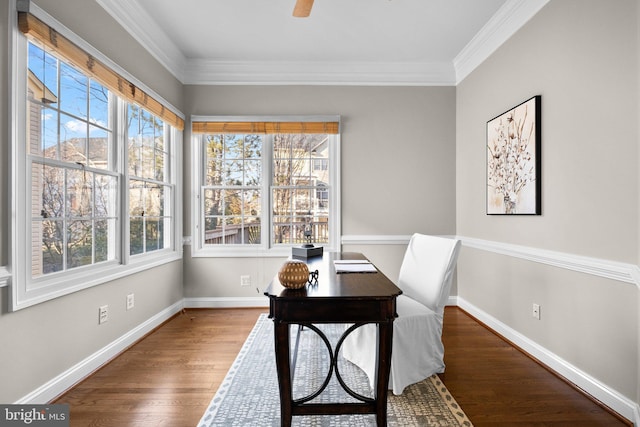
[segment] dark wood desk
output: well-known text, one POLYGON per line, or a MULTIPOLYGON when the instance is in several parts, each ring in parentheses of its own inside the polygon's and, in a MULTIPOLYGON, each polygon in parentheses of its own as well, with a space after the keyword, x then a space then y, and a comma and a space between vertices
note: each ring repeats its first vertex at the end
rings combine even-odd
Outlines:
MULTIPOLYGON (((293 415, 360 414, 375 414, 378 427, 387 426, 387 397, 392 345, 393 322, 396 317, 396 297, 403 292, 382 273, 336 273, 333 259, 366 259, 360 253, 325 253, 323 257, 311 258, 305 261, 311 271, 319 270, 318 284, 307 285, 304 289, 291 290, 283 287, 276 276, 265 291, 270 300, 270 317, 274 322, 274 337, 281 406, 281 426, 290 427, 293 415), (294 400, 292 393, 292 372, 290 348, 290 324, 297 324, 319 331, 312 325, 319 323, 337 323, 354 324, 339 340, 331 357, 331 369, 323 387, 313 396, 294 400), (341 379, 337 366, 337 356, 344 339, 352 330, 366 323, 378 323, 378 360, 376 388, 372 399, 351 391, 341 379), (321 392, 329 381, 332 371, 336 371, 336 377, 344 389, 360 402, 339 403, 306 403, 321 392)), ((293 364, 295 370, 295 354, 293 364)))

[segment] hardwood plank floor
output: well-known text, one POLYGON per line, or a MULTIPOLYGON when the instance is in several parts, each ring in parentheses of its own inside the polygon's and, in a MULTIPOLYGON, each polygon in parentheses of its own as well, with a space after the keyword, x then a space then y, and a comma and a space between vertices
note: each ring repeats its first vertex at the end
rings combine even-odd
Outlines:
MULTIPOLYGON (((195 309, 179 314, 53 402, 70 404, 71 426, 114 427, 195 427, 260 314, 266 312, 266 308, 242 309, 195 309)), ((446 307, 443 339, 445 344, 447 371, 441 376, 448 388, 476 427, 489 426, 627 426, 633 425, 615 416, 494 334, 458 308, 446 307)))

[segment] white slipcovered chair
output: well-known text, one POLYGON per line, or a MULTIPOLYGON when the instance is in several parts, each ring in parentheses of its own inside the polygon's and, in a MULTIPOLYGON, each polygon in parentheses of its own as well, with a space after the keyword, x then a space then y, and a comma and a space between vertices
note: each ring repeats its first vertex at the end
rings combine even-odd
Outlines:
MULTIPOLYGON (((441 339, 442 333, 444 308, 448 299, 461 242, 455 239, 415 234, 411 238, 402 263, 397 286, 404 292, 397 299, 397 308, 398 318, 394 320, 392 354, 389 387, 396 395, 401 394, 406 386, 423 380, 434 374, 444 372, 444 347, 441 339)), ((371 387, 375 389, 377 328, 375 324, 366 324, 353 331, 344 341, 342 353, 345 358, 358 366, 367 374, 371 387)))

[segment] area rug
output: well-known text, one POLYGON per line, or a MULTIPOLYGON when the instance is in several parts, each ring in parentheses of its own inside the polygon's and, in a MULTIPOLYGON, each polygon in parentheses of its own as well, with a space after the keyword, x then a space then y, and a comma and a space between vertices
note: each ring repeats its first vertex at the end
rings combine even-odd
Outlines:
MULTIPOLYGON (((263 427, 280 425, 279 395, 274 350, 273 323, 266 315, 262 313, 225 378, 200 421, 197 427, 232 426, 250 426, 263 427)), ((458 426, 472 427, 472 424, 438 377, 434 376, 406 388, 401 396, 397 396, 390 392, 388 398, 388 425, 401 427, 458 426)), ((327 376, 330 356, 326 346, 317 333, 305 327, 300 334, 293 386, 294 399, 309 396, 319 389, 327 376)), ((376 425, 375 415, 348 415, 294 416, 292 425, 299 427, 360 427, 376 425)), ((338 368, 341 376, 350 388, 361 395, 371 397, 371 392, 365 373, 338 354, 338 368)), ((357 401, 341 388, 334 374, 327 388, 310 402, 353 402, 357 401)), ((315 325, 327 336, 333 347, 345 329, 345 325, 315 325)), ((292 348, 295 341, 297 326, 292 326, 292 348)))

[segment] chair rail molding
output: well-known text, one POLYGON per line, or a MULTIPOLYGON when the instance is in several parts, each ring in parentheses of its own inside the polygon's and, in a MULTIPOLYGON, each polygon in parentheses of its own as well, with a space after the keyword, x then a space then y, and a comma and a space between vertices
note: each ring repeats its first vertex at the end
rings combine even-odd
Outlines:
POLYGON ((459 236, 464 246, 518 258, 575 271, 636 285, 640 287, 640 268, 636 265, 560 252, 524 246, 459 236))
MULTIPOLYGON (((463 246, 467 247, 522 259, 601 277, 635 285, 640 289, 640 266, 631 264, 561 252, 537 248, 462 236, 442 235, 442 237, 449 237, 461 239, 463 246)), ((340 242, 344 245, 407 245, 411 235, 343 235, 340 242)))

